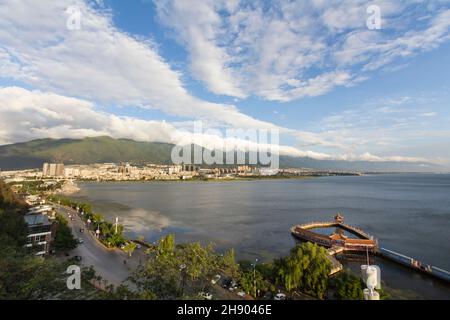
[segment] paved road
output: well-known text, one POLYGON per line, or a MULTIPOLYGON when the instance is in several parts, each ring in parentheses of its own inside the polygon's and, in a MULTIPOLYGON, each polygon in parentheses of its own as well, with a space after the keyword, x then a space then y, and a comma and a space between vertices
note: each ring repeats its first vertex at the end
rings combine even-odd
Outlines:
POLYGON ((56 210, 67 219, 72 230, 74 237, 83 239, 83 243, 78 245, 75 249, 70 252, 70 256, 82 256, 81 263, 86 266, 93 266, 100 276, 111 284, 118 285, 126 280, 132 270, 138 266, 139 262, 145 260, 145 254, 144 249, 137 249, 133 254, 132 258, 129 259, 126 253, 118 249, 108 249, 98 242, 93 234, 88 231, 84 223, 78 215, 76 211, 72 209, 63 206, 55 205, 56 210), (74 219, 72 221, 68 216, 69 212, 74 219), (85 232, 79 232, 82 227, 85 232))

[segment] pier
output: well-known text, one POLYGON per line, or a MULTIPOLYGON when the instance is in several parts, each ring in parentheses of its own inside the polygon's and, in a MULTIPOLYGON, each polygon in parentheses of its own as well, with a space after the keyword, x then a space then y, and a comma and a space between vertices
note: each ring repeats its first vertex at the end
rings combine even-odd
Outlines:
POLYGON ((377 255, 386 259, 400 264, 404 266, 414 270, 433 277, 443 281, 450 284, 450 272, 448 271, 431 265, 425 264, 415 259, 400 253, 384 248, 380 248, 376 253, 377 255))
POLYGON ((331 267, 330 274, 328 275, 333 275, 343 270, 343 266, 335 257, 336 254, 343 252, 343 248, 341 247, 333 247, 327 250, 328 255, 328 259, 329 259, 332 265, 331 267))
POLYGON ((364 231, 356 227, 344 223, 344 217, 340 214, 335 216, 334 221, 322 222, 313 222, 295 226, 291 228, 291 234, 296 238, 305 241, 313 242, 328 248, 337 247, 341 248, 341 252, 349 251, 358 252, 376 252, 378 248, 378 243, 376 239, 364 231), (332 228, 332 227, 346 231, 358 237, 357 239, 350 238, 337 231, 331 235, 324 235, 310 230, 321 228, 332 228))
POLYGON ((364 253, 368 252, 402 265, 414 270, 441 280, 450 284, 450 272, 441 268, 423 263, 415 259, 394 251, 378 246, 378 240, 361 229, 344 223, 344 218, 340 213, 334 217, 334 221, 326 221, 312 222, 294 226, 290 230, 292 235, 297 239, 318 244, 327 248, 328 256, 332 264, 330 275, 334 274, 342 270, 343 266, 335 257, 336 254, 351 252, 359 252, 364 253), (336 228, 336 231, 330 235, 325 235, 312 231, 318 228, 336 228), (357 239, 351 238, 346 236, 338 230, 343 230, 355 235, 357 239))

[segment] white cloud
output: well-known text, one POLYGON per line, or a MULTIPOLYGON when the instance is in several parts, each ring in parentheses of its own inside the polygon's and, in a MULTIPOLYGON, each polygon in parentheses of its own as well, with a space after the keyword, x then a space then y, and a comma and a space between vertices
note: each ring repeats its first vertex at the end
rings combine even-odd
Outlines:
MULTIPOLYGON (((163 121, 155 121, 143 120, 125 116, 118 116, 105 112, 98 111, 96 105, 89 101, 36 90, 33 91, 17 87, 0 87, 0 145, 4 144, 31 140, 39 138, 80 138, 98 136, 110 136, 116 138, 128 138, 140 141, 153 141, 180 144, 196 143, 207 148, 222 147, 228 144, 236 147, 240 150, 257 150, 259 143, 251 143, 247 140, 226 137, 209 131, 197 134, 185 130, 191 126, 187 123, 170 123, 163 121)), ((380 157, 366 153, 360 155, 356 154, 349 154, 333 155, 307 150, 301 150, 291 146, 279 145, 279 154, 298 157, 308 157, 321 160, 376 161, 425 161, 421 158, 405 157, 380 157)), ((324 142, 317 136, 311 133, 303 132, 298 136, 319 143, 324 142)))
POLYGON ((32 91, 17 87, 0 88, 0 125, 3 131, 0 137, 0 144, 11 143, 21 141, 26 141, 39 138, 82 138, 88 136, 108 135, 117 138, 128 138, 145 141, 151 141, 170 142, 171 132, 175 131, 175 127, 165 122, 155 121, 147 121, 129 117, 121 117, 103 112, 97 111, 94 103, 84 100, 67 97, 48 92, 32 91))
MULTIPOLYGON (((99 135, 108 135, 147 141, 180 142, 172 135, 179 125, 156 121, 149 121, 128 117, 121 117, 98 110, 107 105, 130 106, 158 109, 168 114, 186 118, 204 120, 211 125, 241 128, 278 128, 283 133, 298 137, 302 142, 301 147, 318 145, 338 149, 347 153, 333 156, 323 152, 301 150, 283 145, 279 151, 289 155, 308 156, 319 159, 365 159, 368 155, 361 151, 354 152, 353 145, 362 144, 360 135, 350 137, 344 131, 336 132, 331 129, 326 133, 298 132, 247 116, 231 104, 212 103, 195 97, 188 92, 182 80, 183 75, 160 56, 156 45, 151 39, 132 36, 113 26, 111 12, 94 10, 81 0, 17 0, 2 1, 0 13, 0 79, 15 80, 28 88, 36 88, 42 91, 2 87, 0 143, 22 141, 42 137, 79 137, 99 135), (68 16, 66 10, 69 5, 78 5, 82 10, 81 29, 72 31, 65 28, 68 16)), ((273 100, 286 101, 302 97, 321 95, 331 90, 336 86, 349 85, 364 78, 330 61, 329 35, 320 28, 326 28, 331 35, 354 27, 353 22, 348 25, 330 25, 324 22, 318 29, 316 20, 309 13, 322 16, 324 2, 318 0, 310 2, 276 2, 267 9, 261 4, 222 1, 198 3, 162 1, 157 4, 161 19, 167 24, 180 31, 178 39, 188 47, 191 57, 191 67, 196 76, 207 84, 212 92, 242 98, 252 93, 273 100), (317 73, 310 72, 312 67, 317 68, 317 73)), ((430 24, 439 26, 429 31, 439 43, 445 36, 445 20, 437 18, 430 24)))
POLYGON ((155 0, 160 20, 175 31, 177 39, 190 53, 191 69, 197 78, 204 82, 212 92, 240 97, 253 94, 273 101, 289 101, 301 98, 322 95, 339 86, 349 86, 367 79, 373 71, 387 66, 398 58, 403 59, 437 47, 450 39, 450 13, 447 0, 441 1, 436 6, 425 6, 422 1, 368 1, 340 0, 324 1, 320 0, 298 1, 236 1, 230 6, 225 6, 223 1, 155 0), (374 4, 379 5, 381 9, 383 30, 369 31, 365 23, 369 16, 366 11, 367 7, 374 4))
POLYGON ((200 80, 204 81, 207 85, 209 90, 214 93, 228 95, 241 98, 246 96, 238 87, 235 82, 235 77, 232 70, 228 65, 233 62, 232 58, 219 46, 218 39, 223 35, 218 33, 218 28, 220 27, 221 19, 216 9, 230 3, 220 4, 216 1, 203 1, 201 6, 197 1, 184 0, 172 3, 173 8, 168 6, 168 2, 164 0, 156 3, 160 19, 164 24, 167 23, 176 30, 176 38, 185 46, 186 46, 191 54, 191 59, 190 63, 193 74, 200 80))
POLYGON ((433 98, 420 95, 415 97, 403 96, 379 99, 367 102, 362 105, 331 114, 309 128, 312 132, 296 132, 291 134, 298 139, 300 147, 309 147, 333 153, 344 152, 344 154, 335 156, 336 160, 340 158, 350 160, 356 158, 372 161, 384 160, 389 161, 425 161, 425 157, 418 157, 413 154, 426 154, 429 162, 442 163, 441 157, 448 157, 447 146, 450 136, 448 132, 448 117, 435 118, 438 112, 430 111, 431 105, 440 103, 433 98), (403 156, 392 155, 393 152, 405 155, 403 156))
MULTIPOLYGON (((19 142, 42 138, 82 138, 92 136, 110 136, 116 138, 128 138, 140 141, 150 141, 163 142, 183 145, 193 143, 209 148, 216 146, 222 146, 228 142, 243 150, 247 147, 255 151, 259 144, 249 144, 247 140, 233 139, 228 139, 220 134, 212 134, 204 127, 206 131, 199 134, 193 132, 192 123, 171 123, 164 121, 149 121, 126 116, 118 116, 105 112, 98 111, 96 105, 89 101, 36 90, 29 90, 17 87, 0 87, 0 126, 1 130, 0 144, 19 142)), ((281 146, 282 154, 298 155, 307 154, 288 146, 281 146)))
POLYGON ((46 0, 18 0, 2 3, 0 14, 0 77, 13 78, 22 82, 47 90, 66 95, 92 100, 102 104, 133 105, 148 108, 155 108, 176 116, 205 119, 230 126, 245 127, 274 127, 272 124, 255 119, 240 112, 235 106, 208 102, 194 97, 187 92, 181 80, 181 74, 173 70, 167 62, 158 54, 156 46, 149 40, 135 38, 114 28, 108 13, 95 11, 80 0, 62 0, 58 1, 46 0), (66 25, 67 15, 66 10, 69 5, 78 5, 82 13, 80 30, 67 30, 66 25))
POLYGON ((441 12, 436 12, 435 17, 425 26, 419 25, 423 28, 418 29, 414 24, 404 32, 393 37, 381 32, 377 33, 365 30, 359 30, 349 33, 344 42, 336 44, 336 49, 334 56, 337 62, 344 66, 351 66, 357 63, 362 65, 362 70, 369 72, 380 68, 401 58, 402 59, 416 55, 422 52, 431 50, 450 40, 450 10, 446 10, 441 12))
POLYGON ((438 114, 435 112, 427 112, 425 113, 421 113, 420 116, 425 117, 434 117, 438 114))

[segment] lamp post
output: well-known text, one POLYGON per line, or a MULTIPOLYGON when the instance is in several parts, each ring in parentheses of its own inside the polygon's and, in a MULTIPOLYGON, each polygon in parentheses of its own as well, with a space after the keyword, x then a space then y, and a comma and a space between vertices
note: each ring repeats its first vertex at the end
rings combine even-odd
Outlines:
POLYGON ((185 281, 186 270, 187 266, 185 264, 181 264, 179 268, 179 269, 181 273, 181 292, 182 296, 184 295, 184 291, 185 281))
POLYGON ((257 294, 256 283, 256 265, 258 261, 258 259, 255 259, 255 262, 253 266, 254 266, 254 271, 253 269, 254 273, 254 296, 256 299, 257 294))
POLYGON ((100 222, 97 223, 97 227, 96 234, 98 239, 99 239, 100 233, 100 231, 99 226, 100 222))

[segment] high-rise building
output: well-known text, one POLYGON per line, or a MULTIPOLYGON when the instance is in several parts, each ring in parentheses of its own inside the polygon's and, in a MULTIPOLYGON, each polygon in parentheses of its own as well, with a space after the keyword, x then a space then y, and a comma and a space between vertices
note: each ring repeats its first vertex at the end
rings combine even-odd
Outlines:
POLYGON ((48 163, 44 163, 43 166, 43 176, 49 176, 50 174, 50 164, 48 163))
POLYGON ((56 176, 64 176, 64 164, 60 163, 61 164, 57 164, 56 167, 56 176))
POLYGON ((59 164, 55 163, 44 163, 43 168, 43 176, 51 176, 55 177, 60 176, 64 176, 64 164, 60 163, 59 164))

